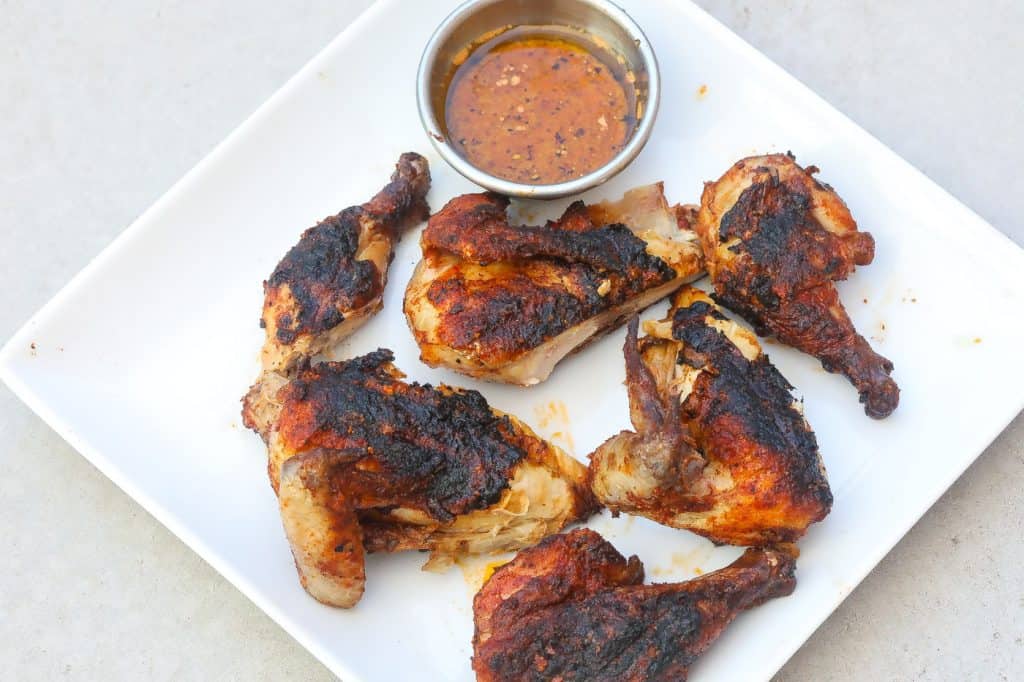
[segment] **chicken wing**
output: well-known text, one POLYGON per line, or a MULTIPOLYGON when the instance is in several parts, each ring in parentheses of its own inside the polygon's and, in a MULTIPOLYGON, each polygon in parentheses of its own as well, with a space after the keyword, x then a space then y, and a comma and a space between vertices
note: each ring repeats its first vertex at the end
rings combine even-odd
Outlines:
POLYGON ((637 342, 637 320, 631 321, 624 350, 632 421, 637 432, 625 431, 603 443, 591 456, 590 472, 596 497, 611 510, 642 515, 664 524, 702 534, 719 544, 758 545, 796 541, 810 524, 826 517, 833 501, 813 432, 790 393, 791 386, 762 353, 755 335, 727 319, 705 293, 688 286, 676 294, 667 319, 645 325, 648 336, 637 342))
POLYGON ((587 485, 585 466, 535 435, 523 422, 489 407, 484 397, 475 391, 402 382, 390 351, 380 350, 345 362, 330 362, 299 369, 291 382, 269 371, 245 399, 245 422, 268 442, 270 478, 278 494, 282 518, 303 586, 316 599, 335 606, 352 607, 364 593, 364 553, 427 549, 432 553, 427 568, 441 569, 458 556, 519 549, 592 514, 598 507, 587 485))
POLYGON ((669 208, 660 183, 631 190, 619 201, 586 206, 581 201, 571 205, 560 219, 542 226, 510 226, 506 211, 510 200, 494 194, 469 194, 455 198, 430 219, 421 239, 423 255, 406 290, 404 310, 421 352, 421 360, 431 366, 444 366, 473 377, 528 386, 546 379, 560 359, 622 323, 625 319, 699 276, 703 270, 701 247, 689 224, 696 216, 695 208, 669 208))
POLYGON ((865 339, 857 333, 839 299, 833 281, 844 279, 859 265, 868 265, 874 258, 874 240, 869 233, 860 232, 846 205, 831 187, 815 180, 816 167, 801 168, 790 155, 779 154, 741 159, 716 182, 705 185, 697 224, 718 300, 750 321, 760 335, 774 334, 780 341, 817 357, 827 371, 843 373, 857 389, 869 417, 886 418, 898 405, 899 389, 890 376, 894 364, 873 351, 865 339))
POLYGON ((400 158, 390 183, 366 204, 350 207, 306 230, 298 242, 284 257, 264 284, 265 300, 260 323, 267 333, 261 360, 265 369, 285 371, 303 357, 310 357, 345 338, 381 308, 381 299, 395 243, 406 229, 425 220, 430 213, 425 198, 431 184, 427 160, 416 153, 405 153, 400 158))
POLYGON ((795 587, 795 548, 749 549, 735 562, 727 567, 687 582, 644 585, 644 567, 636 555, 626 559, 595 531, 582 529, 549 537, 518 554, 511 562, 498 568, 476 596, 473 604, 475 622, 473 667, 479 682, 562 680, 611 681, 684 680, 692 663, 704 653, 739 613, 774 598, 790 595, 795 587))

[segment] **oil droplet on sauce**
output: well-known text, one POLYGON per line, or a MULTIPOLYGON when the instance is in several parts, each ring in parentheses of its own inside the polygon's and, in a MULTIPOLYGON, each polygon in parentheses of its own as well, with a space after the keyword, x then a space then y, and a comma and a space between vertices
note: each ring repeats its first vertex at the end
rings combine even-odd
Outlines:
POLYGON ((636 77, 610 50, 586 42, 586 35, 563 27, 520 26, 510 29, 472 49, 454 71, 445 100, 445 116, 448 138, 456 151, 475 166, 495 176, 525 184, 551 184, 571 180, 600 168, 620 151, 631 136, 637 120, 636 77))

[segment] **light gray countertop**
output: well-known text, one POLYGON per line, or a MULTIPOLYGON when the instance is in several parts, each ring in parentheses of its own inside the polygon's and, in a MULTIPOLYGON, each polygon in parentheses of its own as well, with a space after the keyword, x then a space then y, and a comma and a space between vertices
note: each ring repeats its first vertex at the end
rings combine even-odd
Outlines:
MULTIPOLYGON (((0 340, 5 339, 92 257, 370 3, 365 0, 305 0, 299 3, 231 0, 182 4, 163 0, 45 3, 0 2, 0 216, 0 340)), ((0 678, 27 679, 330 679, 329 673, 250 602, 61 440, 6 389, 0 387, 0 461, 6 474, 0 492, 5 544, 0 583, 0 678)), ((699 3, 1014 239, 1024 244, 1022 152, 1024 148, 1024 70, 1020 69, 1024 6, 1019 0, 902 0, 898 2, 839 0, 703 0, 699 3)), ((1024 473, 1024 419, 1020 415, 808 642, 777 677, 781 680, 1024 679, 1024 507, 1018 493, 1024 473)), ((949 272, 970 287, 970 272, 949 272)))

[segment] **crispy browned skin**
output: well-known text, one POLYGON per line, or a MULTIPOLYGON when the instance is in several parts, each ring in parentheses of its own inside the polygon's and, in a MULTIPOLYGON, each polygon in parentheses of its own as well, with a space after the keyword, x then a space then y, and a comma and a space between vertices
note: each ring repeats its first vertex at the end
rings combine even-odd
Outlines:
POLYGON ((425 385, 403 383, 391 364, 391 352, 379 351, 342 363, 322 363, 305 370, 283 390, 283 407, 278 427, 285 448, 296 453, 318 448, 351 454, 333 472, 357 508, 381 508, 400 503, 444 522, 472 509, 484 508, 497 501, 507 484, 511 471, 525 455, 525 449, 505 440, 514 437, 509 421, 495 416, 480 393, 444 391, 425 385))
POLYGON ((359 206, 352 206, 306 230, 298 242, 284 257, 264 284, 265 300, 261 322, 267 333, 262 362, 267 369, 286 370, 303 357, 310 357, 344 338, 379 309, 394 246, 404 230, 425 220, 430 213, 425 198, 431 184, 427 160, 416 153, 405 153, 400 157, 390 183, 369 201, 359 206))
POLYGON ((458 255, 465 260, 481 264, 527 258, 547 257, 571 263, 581 263, 617 276, 634 276, 641 279, 634 284, 636 290, 671 279, 673 272, 663 261, 646 253, 646 243, 622 224, 598 226, 589 221, 582 201, 573 203, 558 221, 542 226, 510 225, 506 216, 509 200, 505 197, 491 193, 463 195, 455 198, 431 218, 421 240, 423 248, 438 248, 458 255))
POLYGON ((856 386, 868 415, 879 419, 889 415, 898 405, 899 389, 890 377, 892 362, 874 352, 854 328, 839 299, 833 282, 847 278, 857 266, 872 262, 875 242, 869 233, 860 232, 845 203, 829 186, 815 180, 816 167, 801 168, 791 156, 779 154, 741 159, 716 182, 705 184, 697 226, 719 302, 747 318, 761 335, 773 334, 783 342, 820 359, 826 371, 842 373, 856 386))
POLYGON ((689 228, 686 212, 680 220, 664 200, 660 184, 629 192, 619 203, 586 206, 581 202, 572 203, 561 218, 542 226, 511 225, 506 214, 509 199, 490 193, 457 196, 431 217, 421 239, 424 257, 406 291, 405 312, 421 350, 421 360, 432 366, 442 365, 476 377, 526 385, 543 381, 561 358, 618 325, 639 308, 645 307, 700 274, 703 267, 696 236, 689 228))
POLYGON ((814 435, 792 397, 789 384, 763 354, 753 334, 728 321, 707 295, 689 286, 677 293, 667 319, 647 326, 649 335, 638 342, 634 320, 624 348, 632 419, 636 432, 623 432, 605 442, 591 457, 592 486, 597 497, 612 510, 639 514, 667 525, 691 530, 722 544, 759 545, 796 541, 810 524, 826 517, 833 501, 814 435))
POLYGON ((795 587, 795 548, 748 549, 737 561, 723 569, 686 582, 644 585, 643 565, 635 555, 627 560, 609 543, 592 530, 578 529, 566 534, 552 536, 519 553, 513 561, 498 568, 474 599, 475 626, 473 667, 480 682, 502 682, 542 680, 634 681, 686 679, 688 669, 738 614, 773 598, 790 595, 795 587))
MULTIPOLYGON (((380 350, 343 363, 330 362, 300 369, 289 383, 254 388, 245 401, 246 424, 261 433, 270 448, 270 477, 279 494, 282 517, 304 587, 317 599, 336 606, 352 606, 361 597, 364 580, 363 553, 415 549, 432 550, 431 566, 441 568, 459 555, 516 550, 593 513, 598 508, 586 482, 586 468, 515 419, 492 409, 478 392, 401 381, 402 374, 391 364, 392 352, 380 350)), ((264 381, 280 377, 272 372, 264 381)))

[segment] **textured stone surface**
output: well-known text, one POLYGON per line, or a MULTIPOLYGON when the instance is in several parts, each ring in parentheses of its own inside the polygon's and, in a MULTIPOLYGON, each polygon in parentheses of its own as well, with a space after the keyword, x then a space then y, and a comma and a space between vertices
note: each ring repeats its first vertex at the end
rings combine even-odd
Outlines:
MULTIPOLYGON (((108 0, 96 3, 35 3, 3 2, 0 26, 0 122, 0 285, 5 294, 0 313, 2 340, 368 4, 367 0, 175 3, 164 0, 108 0)), ((0 660, 11 679, 331 679, 326 670, 237 591, 79 456, 5 389, 0 387, 0 459, 6 475, 0 493, 5 525, 5 569, 0 575, 0 660)), ((1024 5, 1014 0, 988 0, 984 10, 957 0, 904 0, 898 3, 795 0, 703 0, 699 3, 1021 244, 1024 230, 1017 206, 1024 180, 1015 163, 1024 145, 1019 125, 1024 106, 1024 72, 1016 68, 1024 5)), ((1019 544, 1024 517, 1018 491, 1024 472, 1024 418, 1018 418, 781 671, 778 680, 929 679, 1020 679, 1024 674, 1024 551, 1019 544)))

